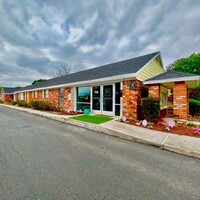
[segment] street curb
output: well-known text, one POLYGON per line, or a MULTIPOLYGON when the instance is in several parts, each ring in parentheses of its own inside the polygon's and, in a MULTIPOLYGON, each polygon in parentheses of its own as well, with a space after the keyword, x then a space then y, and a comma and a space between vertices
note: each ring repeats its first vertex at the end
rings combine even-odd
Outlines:
POLYGON ((167 145, 166 142, 168 139, 169 134, 165 136, 161 143, 157 143, 153 142, 134 136, 123 133, 118 131, 103 127, 100 124, 98 125, 90 123, 67 118, 60 116, 52 116, 46 115, 42 113, 34 113, 34 110, 29 110, 21 109, 17 107, 1 104, 2 105, 8 108, 13 109, 30 114, 38 116, 56 121, 76 126, 94 131, 116 137, 131 141, 140 143, 152 146, 158 147, 158 148, 177 153, 188 156, 193 157, 200 159, 200 153, 193 151, 189 151, 171 146, 167 145))
POLYGON ((145 144, 152 146, 158 147, 162 147, 163 145, 143 139, 129 135, 126 134, 121 132, 115 131, 111 129, 107 128, 101 126, 101 124, 98 125, 87 122, 84 122, 72 119, 61 117, 63 116, 50 116, 40 113, 35 113, 31 111, 33 110, 18 109, 18 107, 6 105, 2 105, 8 108, 13 109, 30 114, 37 116, 42 117, 56 121, 66 123, 71 125, 76 126, 83 128, 89 129, 90 130, 95 131, 109 135, 127 140, 145 144))
POLYGON ((187 151, 183 149, 178 148, 166 145, 164 145, 162 149, 163 149, 177 153, 188 156, 200 159, 200 154, 198 152, 192 151, 187 151))

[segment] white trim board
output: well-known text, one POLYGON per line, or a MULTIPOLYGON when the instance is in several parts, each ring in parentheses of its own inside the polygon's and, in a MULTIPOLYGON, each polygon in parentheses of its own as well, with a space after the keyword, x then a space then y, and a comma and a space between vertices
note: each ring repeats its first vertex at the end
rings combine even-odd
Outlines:
POLYGON ((134 73, 130 73, 132 74, 127 74, 116 76, 103 78, 99 79, 84 81, 76 82, 65 84, 50 86, 38 88, 18 91, 16 92, 14 92, 14 94, 28 92, 41 90, 48 89, 53 89, 65 87, 69 87, 82 86, 88 85, 89 86, 93 84, 103 84, 107 83, 120 82, 123 78, 123 80, 127 80, 131 79, 135 80, 136 78, 136 74, 134 73))

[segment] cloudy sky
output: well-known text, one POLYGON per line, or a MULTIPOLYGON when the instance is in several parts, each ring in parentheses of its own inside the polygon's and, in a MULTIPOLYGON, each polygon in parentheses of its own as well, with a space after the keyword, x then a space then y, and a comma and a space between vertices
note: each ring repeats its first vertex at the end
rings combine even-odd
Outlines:
POLYGON ((194 52, 199 52, 200 48, 200 0, 132 0, 62 0, 0 0, 0 85, 7 86, 24 86, 31 83, 34 79, 49 78, 50 71, 62 63, 67 62, 74 64, 78 63, 83 64, 89 68, 120 60, 137 56, 157 51, 161 51, 163 61, 165 66, 169 64, 178 58, 187 56, 194 52))

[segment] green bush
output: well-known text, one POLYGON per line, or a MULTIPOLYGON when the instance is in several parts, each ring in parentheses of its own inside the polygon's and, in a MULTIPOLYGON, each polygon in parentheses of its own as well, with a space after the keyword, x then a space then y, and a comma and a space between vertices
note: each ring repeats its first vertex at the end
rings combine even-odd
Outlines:
POLYGON ((159 117, 160 107, 160 100, 157 98, 148 97, 146 98, 142 98, 141 101, 141 110, 143 114, 145 119, 150 121, 156 119, 160 118, 159 117))
POLYGON ((193 99, 189 99, 189 114, 192 115, 196 115, 194 114, 199 115, 200 115, 200 101, 193 99))
POLYGON ((50 104, 46 101, 32 101, 31 103, 31 107, 38 110, 49 110, 50 108, 50 104))
POLYGON ((15 105, 17 105, 21 107, 27 107, 28 104, 23 100, 17 100, 15 103, 15 105))
POLYGON ((17 105, 17 102, 16 101, 12 101, 11 100, 10 105, 17 105))
POLYGON ((200 101, 200 88, 196 87, 198 88, 195 88, 189 89, 189 97, 190 99, 194 99, 200 101))
POLYGON ((30 105, 30 107, 37 110, 50 111, 60 111, 60 110, 59 108, 54 106, 47 101, 39 100, 41 101, 32 101, 30 105))

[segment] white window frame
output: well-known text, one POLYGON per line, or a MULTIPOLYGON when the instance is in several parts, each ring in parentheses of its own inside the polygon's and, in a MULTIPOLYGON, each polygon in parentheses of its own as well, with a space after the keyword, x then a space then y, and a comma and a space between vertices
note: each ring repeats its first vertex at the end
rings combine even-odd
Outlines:
POLYGON ((43 90, 43 91, 42 95, 43 93, 43 98, 48 98, 49 96, 49 94, 48 89, 43 90))
POLYGON ((32 98, 37 98, 37 91, 33 91, 32 94, 32 98))

